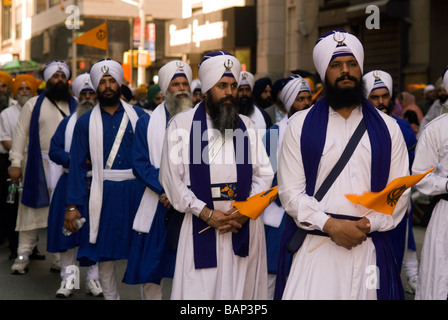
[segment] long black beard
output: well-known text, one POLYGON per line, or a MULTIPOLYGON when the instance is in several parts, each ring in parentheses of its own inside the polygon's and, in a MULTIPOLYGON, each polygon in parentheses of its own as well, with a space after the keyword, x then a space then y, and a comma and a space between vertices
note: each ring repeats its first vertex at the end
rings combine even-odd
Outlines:
POLYGON ((121 93, 120 87, 118 87, 117 91, 114 91, 114 95, 110 97, 106 97, 105 95, 105 91, 104 91, 101 93, 97 91, 98 103, 99 101, 100 106, 113 106, 117 105, 120 101, 121 93))
POLYGON ((243 97, 238 99, 238 101, 239 113, 244 115, 250 117, 254 111, 254 107, 253 98, 251 97, 243 96, 243 97))
MULTIPOLYGON (((338 110, 347 107, 361 105, 365 97, 365 88, 363 80, 359 81, 355 78, 348 76, 351 80, 355 81, 355 87, 346 89, 341 89, 328 83, 328 79, 325 80, 325 96, 328 103, 334 110, 338 110)), ((338 81, 340 78, 336 80, 336 84, 338 81)))
POLYGON ((225 130, 228 129, 235 130, 237 127, 239 118, 238 107, 236 99, 232 96, 223 98, 216 102, 214 102, 210 94, 208 94, 205 100, 206 103, 209 108, 209 114, 215 129, 220 130, 221 134, 225 134, 225 130))
POLYGON ((55 84, 48 82, 46 85, 46 93, 47 97, 55 101, 69 101, 70 97, 71 97, 69 89, 69 84, 60 81, 55 84))

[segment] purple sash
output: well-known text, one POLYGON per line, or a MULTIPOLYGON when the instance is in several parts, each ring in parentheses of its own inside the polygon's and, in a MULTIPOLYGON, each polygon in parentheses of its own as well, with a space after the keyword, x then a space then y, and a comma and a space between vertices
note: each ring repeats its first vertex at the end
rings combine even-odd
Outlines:
MULTIPOLYGON (((29 138, 28 157, 27 162, 21 203, 29 207, 36 208, 41 208, 49 206, 50 201, 43 164, 40 144, 39 127, 39 117, 42 103, 45 97, 45 93, 42 93, 38 98, 34 107, 30 122, 29 138)), ((76 112, 77 102, 73 97, 70 97, 69 104, 70 113, 76 112)))
MULTIPOLYGON (((197 198, 205 202, 208 208, 213 209, 213 200, 211 192, 211 186, 210 169, 208 155, 208 144, 206 114, 204 101, 198 107, 194 115, 192 127, 190 135, 190 165, 189 163, 191 189, 197 198)), ((247 134, 245 125, 240 117, 238 129, 234 132, 233 141, 236 159, 237 179, 237 188, 235 198, 236 201, 243 201, 247 199, 250 193, 252 181, 252 170, 249 138, 247 134), (237 138, 242 136, 243 142, 243 146, 237 144, 237 142, 242 140, 237 138)), ((216 232, 213 227, 200 234, 197 233, 209 225, 197 217, 193 215, 193 231, 194 253, 195 269, 209 268, 213 268, 217 266, 216 250, 216 232)), ((235 255, 246 257, 249 253, 249 221, 242 226, 238 233, 232 235, 233 248, 235 255)))

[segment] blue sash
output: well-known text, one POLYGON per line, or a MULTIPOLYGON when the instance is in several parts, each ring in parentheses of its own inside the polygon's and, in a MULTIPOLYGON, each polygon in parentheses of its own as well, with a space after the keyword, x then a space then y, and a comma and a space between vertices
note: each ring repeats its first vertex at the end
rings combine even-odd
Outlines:
MULTIPOLYGON (((209 162, 208 155, 208 144, 206 114, 204 101, 198 106, 193 119, 193 123, 190 135, 190 165, 189 163, 191 190, 197 198, 205 202, 208 208, 213 209, 213 200, 211 190, 211 183, 209 162), (200 132, 196 131, 198 122, 200 125, 200 132)), ((240 117, 238 128, 235 132, 233 139, 236 160, 237 178, 237 189, 235 199, 237 201, 243 201, 247 199, 250 193, 252 181, 252 168, 250 154, 250 142, 244 124, 240 117), (244 152, 241 152, 241 145, 237 146, 237 136, 243 137, 244 145, 244 152)), ((216 248, 216 232, 214 228, 211 228, 201 234, 197 234, 209 225, 197 217, 193 215, 193 234, 195 269, 210 268, 217 267, 216 248)), ((236 233, 232 235, 233 248, 235 255, 246 257, 249 253, 249 223, 245 223, 241 229, 236 233)))
MULTIPOLYGON (((318 168, 324 147, 327 132, 321 128, 327 128, 328 123, 329 109, 327 101, 324 97, 311 109, 304 121, 301 138, 301 151, 306 180, 306 193, 310 196, 314 196, 318 168)), ((365 99, 362 105, 363 116, 372 149, 371 168, 371 192, 378 192, 386 187, 389 175, 391 159, 391 138, 387 127, 379 112, 365 99)), ((377 291, 377 300, 400 300, 405 298, 399 271, 397 267, 389 234, 385 232, 374 232, 370 235, 375 246, 377 265, 380 271, 380 287, 377 291)), ((281 245, 279 264, 279 280, 276 286, 275 299, 281 299, 290 267, 287 259, 288 253, 286 248, 292 236, 298 228, 293 219, 288 215, 281 245)), ((302 242, 307 233, 303 232, 302 242)))
MULTIPOLYGON (((42 103, 45 97, 45 93, 42 93, 38 98, 34 107, 31 118, 30 123, 29 137, 28 156, 26 167, 22 198, 21 202, 28 207, 37 208, 41 208, 49 206, 50 201, 43 164, 40 144, 39 129, 39 117, 42 103)), ((70 113, 76 112, 77 102, 73 97, 70 97, 69 104, 70 113)))

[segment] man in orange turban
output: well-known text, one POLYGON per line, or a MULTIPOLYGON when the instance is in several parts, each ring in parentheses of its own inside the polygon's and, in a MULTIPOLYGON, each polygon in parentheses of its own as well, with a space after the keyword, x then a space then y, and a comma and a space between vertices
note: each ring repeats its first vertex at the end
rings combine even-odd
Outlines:
POLYGON ((11 89, 14 97, 18 102, 20 106, 23 106, 29 99, 37 94, 38 85, 36 79, 32 76, 27 74, 23 74, 16 77, 12 85, 11 89))
POLYGON ((4 71, 0 71, 0 111, 8 107, 11 103, 10 99, 12 83, 12 78, 10 74, 4 71))

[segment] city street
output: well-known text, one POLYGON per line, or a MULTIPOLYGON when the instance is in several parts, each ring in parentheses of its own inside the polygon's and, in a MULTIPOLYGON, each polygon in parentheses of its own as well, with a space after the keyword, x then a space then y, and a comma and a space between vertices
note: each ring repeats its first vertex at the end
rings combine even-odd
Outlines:
MULTIPOLYGON (((46 254, 46 259, 42 261, 31 260, 29 271, 26 275, 11 275, 10 268, 13 262, 7 258, 9 253, 6 242, 0 246, 0 300, 61 300, 54 295, 60 284, 60 277, 58 273, 50 272, 51 258, 51 254, 46 252, 46 230, 41 230, 39 236, 39 243, 38 247, 41 253, 46 254)), ((117 280, 119 292, 122 300, 141 300, 140 286, 123 284, 119 278, 123 276, 126 266, 126 261, 118 261, 116 270, 118 276, 117 280)), ((81 278, 79 290, 75 290, 69 300, 101 300, 104 298, 98 297, 93 297, 85 293, 85 280, 86 268, 80 268, 81 278)), ((423 243, 425 228, 416 226, 414 229, 414 234, 417 247, 417 254, 420 258, 420 252, 423 243)), ((406 293, 406 300, 413 300, 414 296, 406 293)), ((169 299, 169 292, 164 292, 164 299, 169 299)), ((406 285, 406 280, 403 276, 403 284, 406 285)))

